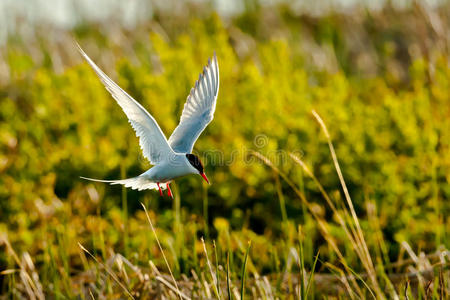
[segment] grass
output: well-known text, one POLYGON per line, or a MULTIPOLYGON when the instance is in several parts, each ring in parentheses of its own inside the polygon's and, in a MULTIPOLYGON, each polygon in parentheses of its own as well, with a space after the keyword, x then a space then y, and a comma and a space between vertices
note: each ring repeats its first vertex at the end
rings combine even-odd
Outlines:
MULTIPOLYGON (((255 152, 254 155, 261 159, 296 190, 299 200, 303 201, 321 228, 323 236, 339 257, 339 265, 322 262, 322 266, 336 275, 330 276, 315 272, 320 253, 316 254, 312 267, 309 271, 305 270, 303 243, 303 232, 300 227, 297 232, 299 249, 293 252, 299 268, 298 277, 287 269, 281 285, 277 288, 270 276, 260 276, 254 268, 250 268, 252 276, 250 283, 246 279, 250 258, 251 241, 249 241, 243 258, 239 281, 231 281, 232 277, 238 278, 231 273, 229 259, 230 248, 224 249, 227 254, 224 268, 220 263, 218 254, 223 246, 212 241, 215 263, 215 271, 210 261, 205 240, 200 238, 208 271, 200 271, 200 276, 193 271, 194 276, 189 279, 183 275, 176 279, 146 207, 141 203, 152 232, 166 266, 169 278, 150 260, 150 270, 134 265, 122 255, 116 254, 103 261, 79 243, 84 270, 79 279, 71 278, 62 279, 61 292, 55 291, 54 297, 61 296, 77 285, 83 286, 81 297, 112 297, 121 294, 132 299, 144 297, 163 297, 185 299, 198 298, 239 299, 260 297, 264 299, 274 299, 280 295, 290 295, 299 299, 309 299, 320 290, 330 294, 344 294, 354 299, 366 298, 381 299, 387 298, 408 299, 417 297, 427 299, 445 299, 448 293, 449 251, 441 248, 436 254, 439 262, 432 263, 432 257, 421 254, 419 258, 405 242, 402 246, 412 259, 408 261, 399 261, 395 264, 405 266, 410 272, 402 274, 385 272, 388 266, 382 265, 373 265, 371 253, 378 253, 373 249, 369 249, 365 241, 365 236, 350 196, 347 191, 345 200, 348 207, 341 203, 334 204, 315 176, 300 158, 291 153, 292 160, 299 164, 305 172, 317 185, 326 201, 335 213, 339 224, 343 228, 347 238, 365 270, 365 273, 357 273, 341 252, 330 232, 330 224, 317 214, 313 206, 295 186, 267 157, 255 152), (90 263, 83 253, 87 253, 94 263, 90 263), (109 288, 103 288, 107 281, 109 288), (342 211, 338 210, 335 205, 341 207, 342 211), (225 282, 221 282, 220 278, 225 278, 225 282), (224 271, 226 276, 219 276, 224 271), (236 285, 240 282, 239 291, 236 285), (68 285, 64 288, 66 280, 68 285)), ((43 286, 36 272, 33 261, 27 253, 20 259, 5 236, 1 242, 6 245, 8 256, 14 261, 15 267, 2 271, 2 275, 9 279, 10 296, 25 295, 34 299, 44 299, 43 286), (19 282, 15 282, 15 273, 20 273, 19 282)), ((344 191, 346 186, 327 128, 321 117, 313 110, 314 116, 320 125, 327 139, 333 161, 344 191)), ((58 269, 63 275, 68 269, 58 269)))
POLYGON ((181 293, 179 289, 176 281, 173 275, 172 271, 165 255, 158 238, 156 232, 154 228, 151 220, 147 212, 147 210, 145 206, 141 203, 146 215, 152 231, 158 244, 158 246, 162 254, 168 270, 172 279, 176 289, 181 300, 181 293))
POLYGON ((247 264, 248 256, 250 250, 251 244, 249 241, 247 249, 245 253, 244 263, 243 263, 241 276, 241 280, 240 299, 244 299, 245 291, 245 280, 247 264))

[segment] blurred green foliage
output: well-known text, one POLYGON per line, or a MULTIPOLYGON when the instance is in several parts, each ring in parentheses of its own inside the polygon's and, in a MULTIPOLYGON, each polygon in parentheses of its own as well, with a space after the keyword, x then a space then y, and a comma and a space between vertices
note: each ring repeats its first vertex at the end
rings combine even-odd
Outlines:
MULTIPOLYGON (((58 43, 42 34, 31 44, 16 37, 1 49, 1 60, 9 71, 0 83, 0 231, 6 233, 16 250, 35 254, 40 262, 55 260, 77 265, 80 241, 106 257, 108 248, 122 253, 125 226, 130 237, 128 248, 141 260, 159 255, 138 202, 148 204, 160 230, 160 238, 170 251, 177 270, 183 272, 196 267, 191 251, 202 253, 197 237, 207 233, 220 244, 244 251, 248 239, 252 239, 252 267, 268 273, 278 270, 274 260, 286 261, 282 252, 297 224, 303 225, 308 265, 319 246, 324 260, 334 260, 333 254, 327 250, 315 224, 291 189, 262 163, 247 156, 249 150, 259 151, 270 158, 297 183, 306 196, 329 221, 334 234, 351 261, 352 249, 342 241, 342 229, 335 224, 316 186, 287 155, 289 151, 299 153, 334 200, 343 197, 325 138, 310 112, 314 108, 327 123, 349 190, 365 231, 373 230, 368 216, 372 210, 378 221, 392 261, 399 255, 398 243, 405 241, 422 251, 432 252, 441 244, 448 246, 450 204, 450 78, 448 36, 446 49, 438 43, 422 45, 423 33, 409 28, 415 12, 363 13, 347 16, 336 14, 320 17, 298 16, 282 5, 271 10, 251 6, 243 14, 224 21, 214 13, 199 12, 191 17, 168 21, 163 14, 132 32, 88 25, 79 26, 71 33, 57 33, 63 37, 58 43), (195 175, 177 180, 174 189, 181 199, 181 210, 170 200, 153 191, 127 191, 129 219, 125 220, 120 207, 121 188, 81 181, 78 176, 111 179, 137 175, 150 166, 140 154, 138 141, 120 108, 103 87, 93 71, 81 60, 71 39, 72 35, 99 66, 145 107, 156 119, 167 137, 176 126, 187 95, 207 59, 216 50, 220 68, 220 89, 215 118, 195 145, 195 152, 203 155, 212 186, 205 187, 195 175), (285 200, 288 223, 282 221, 279 196, 285 200), (208 228, 202 222, 206 198, 208 202, 208 228)), ((9 259, 1 254, 0 264, 11 265, 9 259)), ((425 20, 415 20, 417 27, 429 25, 425 20)), ((376 236, 368 236, 369 245, 377 244, 376 236)), ((439 41, 440 37, 430 34, 429 39, 439 41)))

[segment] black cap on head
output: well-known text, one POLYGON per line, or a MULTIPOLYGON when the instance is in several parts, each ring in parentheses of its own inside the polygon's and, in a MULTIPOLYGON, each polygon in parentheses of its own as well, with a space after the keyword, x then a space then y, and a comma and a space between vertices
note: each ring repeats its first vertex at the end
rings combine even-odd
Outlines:
POLYGON ((186 156, 191 165, 198 170, 200 174, 203 174, 204 170, 203 166, 200 160, 196 155, 192 154, 186 154, 186 156))

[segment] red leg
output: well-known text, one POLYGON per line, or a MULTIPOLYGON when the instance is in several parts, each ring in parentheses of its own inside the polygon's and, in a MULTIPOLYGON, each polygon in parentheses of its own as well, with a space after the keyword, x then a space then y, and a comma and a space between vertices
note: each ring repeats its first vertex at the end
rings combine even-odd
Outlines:
POLYGON ((169 183, 166 183, 166 186, 168 190, 168 196, 173 198, 173 195, 170 188, 169 183))
POLYGON ((160 196, 163 196, 163 193, 159 183, 157 183, 158 189, 159 187, 160 196))

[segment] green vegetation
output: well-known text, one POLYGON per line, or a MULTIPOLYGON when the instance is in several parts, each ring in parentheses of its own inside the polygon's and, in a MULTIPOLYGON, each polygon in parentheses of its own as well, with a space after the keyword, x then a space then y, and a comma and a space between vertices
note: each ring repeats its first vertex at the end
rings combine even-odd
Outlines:
POLYGON ((450 170, 450 75, 449 4, 433 10, 418 4, 400 11, 388 6, 379 12, 356 9, 346 13, 331 12, 321 16, 300 15, 287 5, 267 7, 248 0, 245 11, 233 17, 221 17, 207 7, 187 6, 190 17, 156 11, 154 17, 130 31, 115 24, 82 24, 68 32, 41 26, 32 39, 13 35, 0 49, 0 264, 0 290, 5 299, 27 297, 64 299, 117 298, 167 298, 272 299, 338 298, 444 298, 449 294, 450 170), (207 59, 216 50, 220 68, 220 89, 215 119, 198 140, 194 150, 203 158, 211 187, 194 175, 173 182, 174 201, 153 191, 139 192, 81 180, 79 176, 112 179, 134 176, 150 166, 140 153, 138 141, 121 110, 77 52, 74 38, 101 68, 154 115, 167 137, 177 124, 185 99, 207 59))

